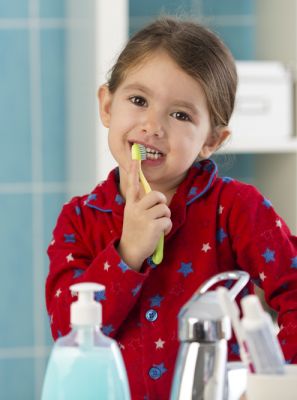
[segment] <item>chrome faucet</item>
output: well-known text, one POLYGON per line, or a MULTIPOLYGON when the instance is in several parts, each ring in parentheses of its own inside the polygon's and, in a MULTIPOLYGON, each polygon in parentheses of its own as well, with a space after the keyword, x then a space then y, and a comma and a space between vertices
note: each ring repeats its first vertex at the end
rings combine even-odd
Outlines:
POLYGON ((227 369, 227 342, 231 336, 231 322, 221 309, 216 291, 208 291, 214 284, 226 280, 233 280, 237 281, 229 291, 231 298, 234 300, 237 295, 247 283, 249 279, 249 274, 242 271, 232 271, 221 273, 212 277, 200 286, 189 301, 182 308, 178 317, 179 328, 178 330, 180 345, 176 363, 170 400, 228 400, 227 369))

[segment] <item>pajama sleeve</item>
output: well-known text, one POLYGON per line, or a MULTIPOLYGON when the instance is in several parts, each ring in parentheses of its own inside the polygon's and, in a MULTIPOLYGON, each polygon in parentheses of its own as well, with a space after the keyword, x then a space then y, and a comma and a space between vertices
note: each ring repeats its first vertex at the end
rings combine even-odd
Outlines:
POLYGON ((229 228, 233 238, 232 242, 238 265, 244 270, 250 273, 252 280, 264 290, 266 302, 272 308, 277 311, 280 330, 278 337, 287 362, 297 363, 297 238, 292 234, 284 221, 275 211, 270 201, 262 196, 253 186, 245 185, 244 189, 239 191, 235 195, 229 218, 229 228))
MULTIPOLYGON (((53 233, 53 239, 48 249, 48 254, 50 261, 49 273, 46 282, 46 304, 50 320, 52 333, 54 339, 67 333, 70 329, 70 305, 76 298, 71 293, 68 287, 73 284, 83 282, 95 282, 105 285, 105 291, 96 293, 96 300, 101 301, 103 309, 103 324, 102 329, 105 334, 115 336, 117 331, 137 301, 143 285, 148 276, 149 272, 143 273, 137 272, 131 269, 121 259, 115 248, 116 243, 119 238, 115 237, 111 239, 105 235, 106 227, 102 220, 102 237, 98 234, 97 243, 94 247, 95 239, 88 236, 88 221, 77 215, 75 211, 80 209, 74 200, 64 206, 53 233)), ((100 233, 100 226, 96 229, 100 233)))

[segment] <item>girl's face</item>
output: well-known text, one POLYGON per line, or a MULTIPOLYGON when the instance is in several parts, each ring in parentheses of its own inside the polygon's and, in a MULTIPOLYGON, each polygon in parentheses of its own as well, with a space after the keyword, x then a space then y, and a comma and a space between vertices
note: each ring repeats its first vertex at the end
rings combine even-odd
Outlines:
POLYGON ((198 157, 207 158, 212 153, 226 136, 227 132, 216 136, 212 134, 208 109, 205 95, 200 84, 185 72, 164 52, 159 51, 147 58, 139 65, 129 71, 123 81, 113 95, 109 92, 107 86, 100 87, 99 93, 101 117, 104 125, 109 128, 109 146, 112 154, 119 166, 121 192, 125 194, 127 175, 131 158, 131 147, 133 143, 139 143, 145 146, 147 150, 147 159, 141 163, 143 171, 153 190, 160 190, 165 194, 172 194, 185 176, 189 168, 198 157))

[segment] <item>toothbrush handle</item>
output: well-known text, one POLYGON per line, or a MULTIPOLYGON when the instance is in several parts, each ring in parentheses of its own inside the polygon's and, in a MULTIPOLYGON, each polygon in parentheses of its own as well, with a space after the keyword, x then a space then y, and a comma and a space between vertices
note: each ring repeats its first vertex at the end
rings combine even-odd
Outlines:
MULTIPOLYGON (((152 261, 157 265, 161 263, 163 258, 164 240, 164 234, 162 234, 159 240, 156 248, 154 252, 152 257, 152 261)), ((151 190, 150 186, 145 177, 142 171, 141 166, 139 169, 139 176, 144 189, 146 193, 149 193, 151 190)))
POLYGON ((139 169, 139 174, 140 180, 143 186, 145 193, 149 193, 151 190, 151 188, 142 171, 140 167, 139 169))
POLYGON ((163 232, 159 240, 156 248, 154 252, 152 257, 152 261, 157 265, 161 263, 163 258, 164 240, 164 234, 163 232))

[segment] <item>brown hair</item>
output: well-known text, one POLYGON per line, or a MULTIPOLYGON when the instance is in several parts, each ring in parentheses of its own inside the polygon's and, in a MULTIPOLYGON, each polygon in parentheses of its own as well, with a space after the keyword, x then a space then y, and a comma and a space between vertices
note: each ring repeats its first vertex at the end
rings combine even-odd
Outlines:
POLYGON ((234 60, 229 50, 215 34, 203 26, 195 22, 169 17, 163 17, 148 25, 132 36, 119 56, 117 61, 111 70, 110 77, 108 84, 110 92, 114 93, 125 77, 128 71, 137 65, 157 50, 163 50, 187 73, 201 84, 206 95, 212 126, 227 126, 233 110, 237 83, 237 75, 234 60))

